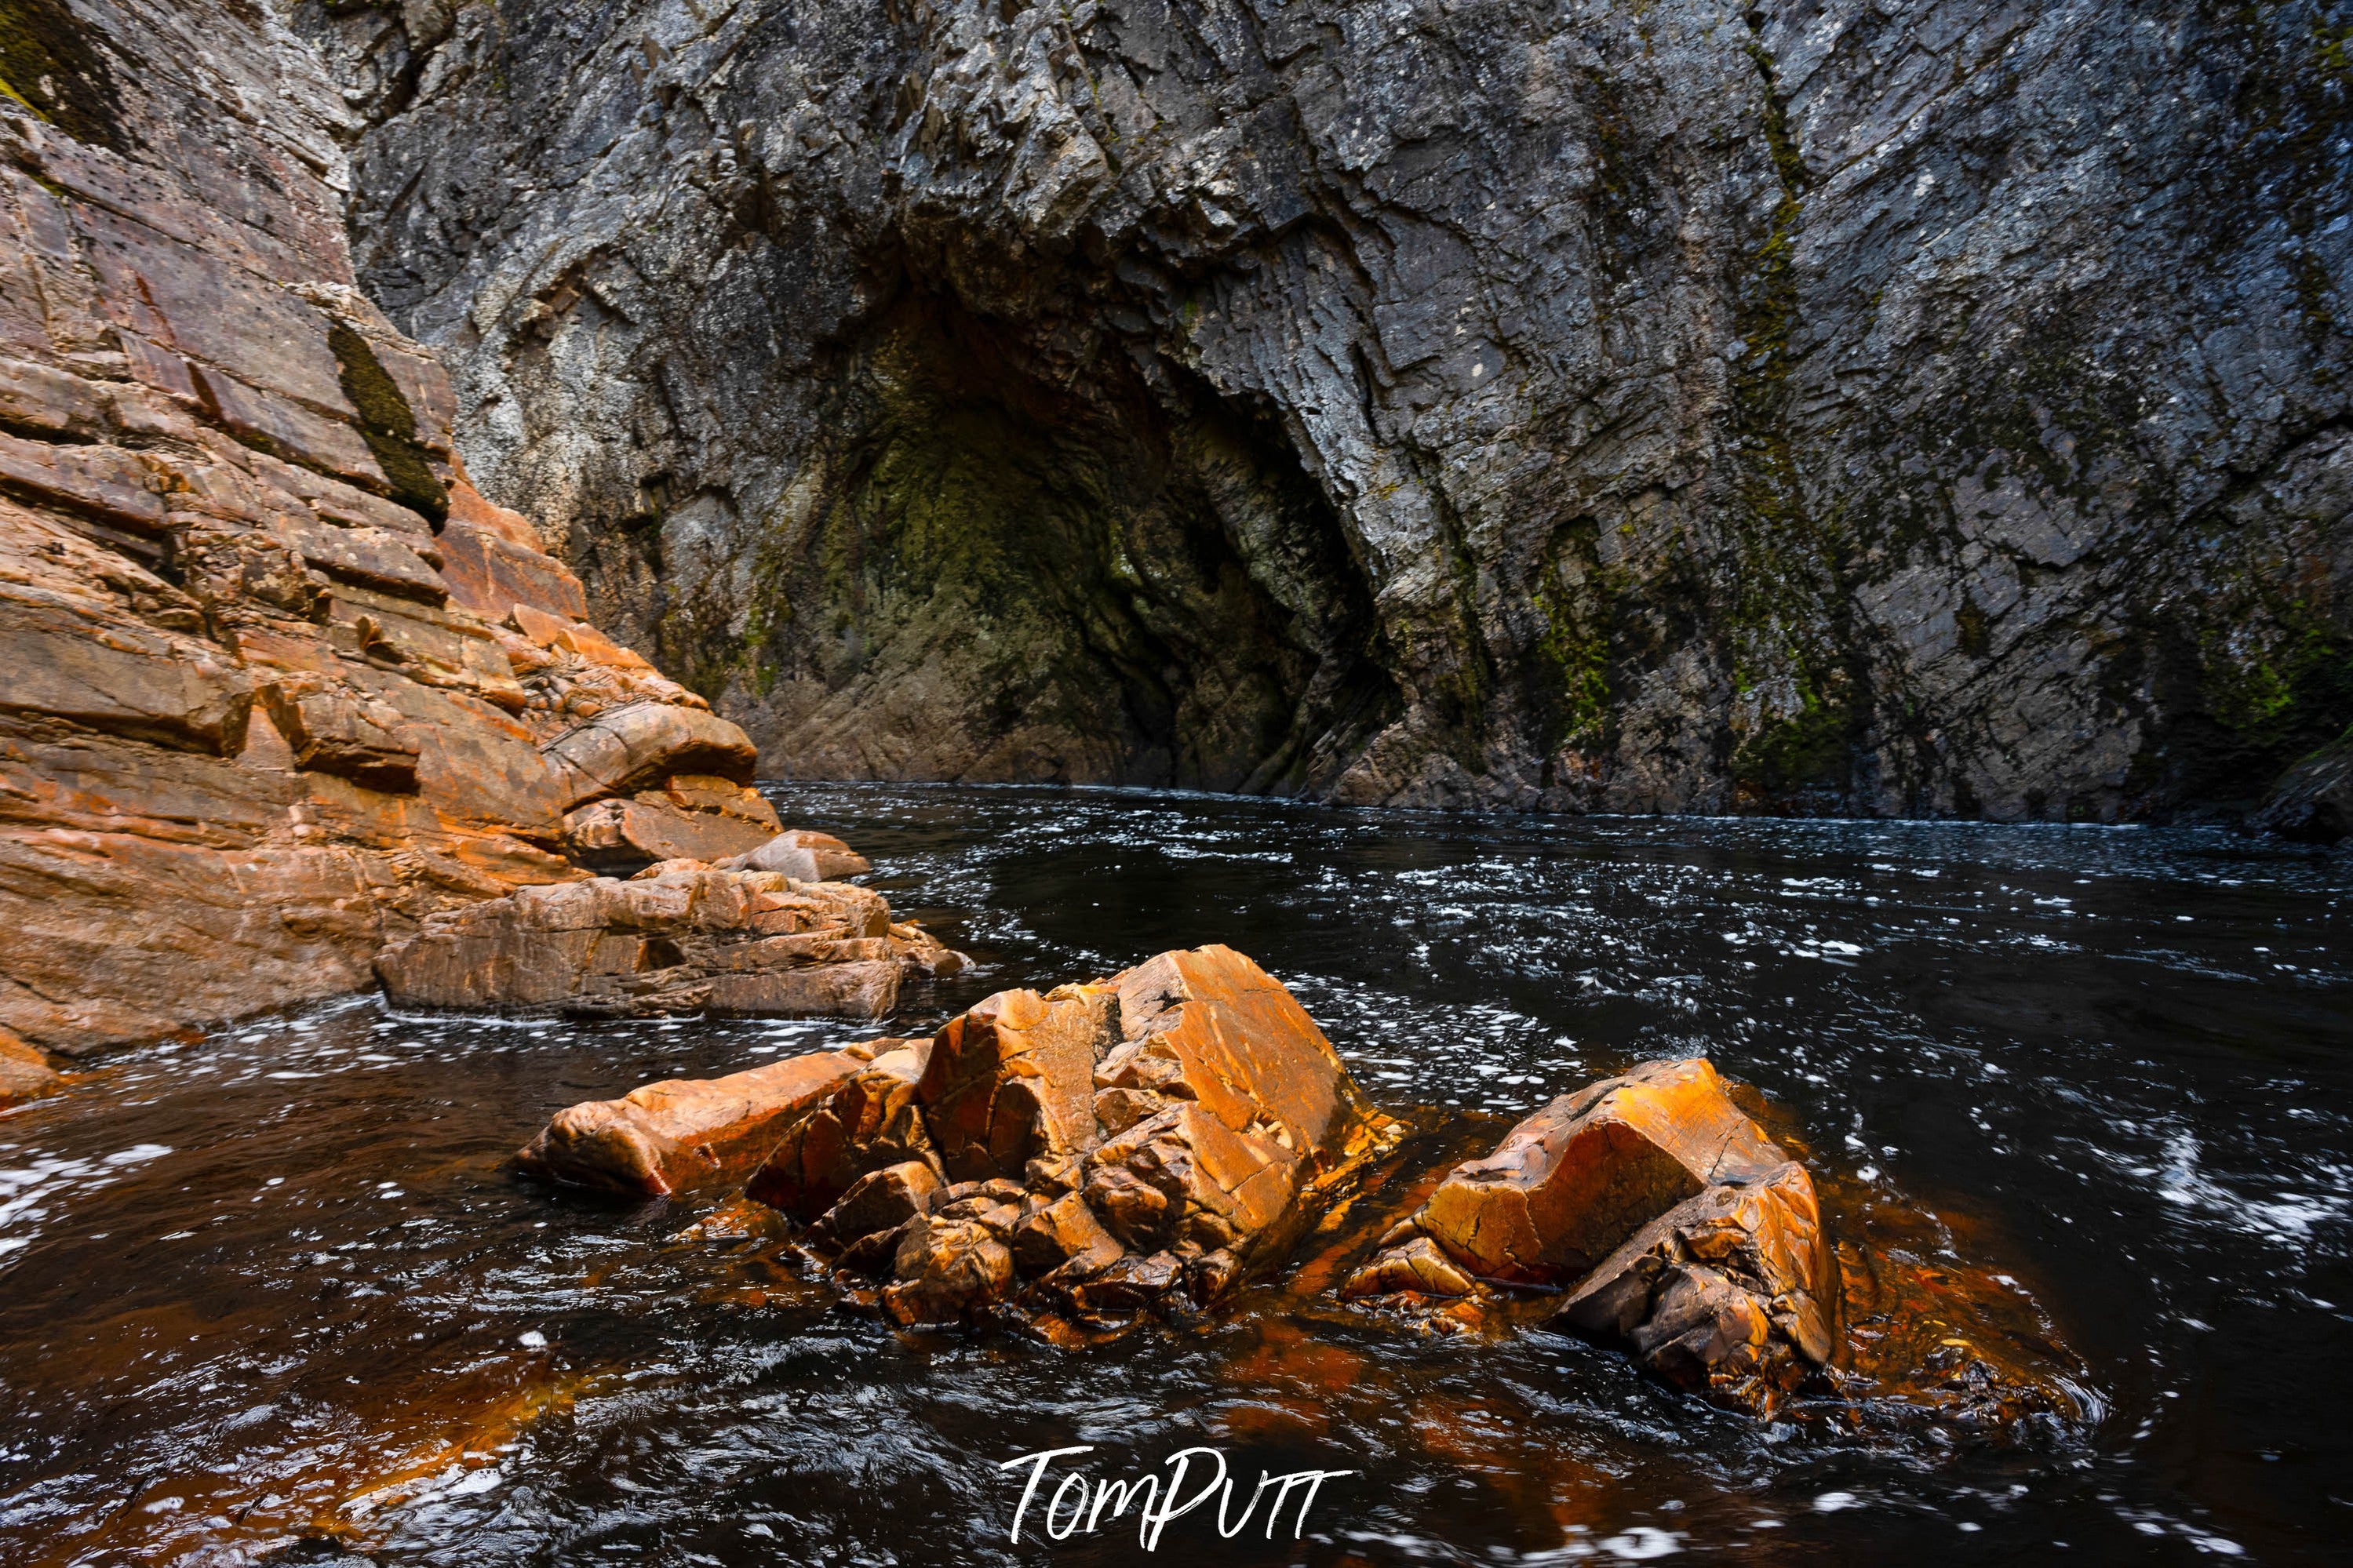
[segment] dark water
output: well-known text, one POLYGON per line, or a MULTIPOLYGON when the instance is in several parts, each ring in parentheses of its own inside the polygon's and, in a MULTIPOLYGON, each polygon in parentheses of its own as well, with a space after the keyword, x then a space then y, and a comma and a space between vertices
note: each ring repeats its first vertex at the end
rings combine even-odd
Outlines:
POLYGON ((668 1240, 701 1208, 623 1208, 523 1185, 501 1163, 554 1108, 667 1076, 715 1074, 872 1030, 826 1023, 590 1026, 398 1017, 360 1000, 121 1058, 67 1096, 0 1120, 0 1561, 15 1563, 372 1558, 380 1563, 1559 1563, 1694 1552, 1767 1563, 2339 1561, 2353 1526, 2352 1003, 2345 890, 2327 862, 2207 833, 1857 824, 1468 820, 1125 794, 828 787, 776 791, 787 819, 841 832, 876 859, 875 886, 986 964, 892 1021, 903 1032, 1002 986, 1103 974, 1163 947, 1226 941, 1292 984, 1381 1102, 1511 1115, 1643 1056, 1700 1052, 1767 1091, 1838 1191, 1925 1216, 1916 1262, 1997 1275, 2063 1349, 2081 1414, 1989 1442, 1936 1422, 1760 1426, 1665 1394, 1608 1352, 1549 1334, 1426 1340, 1314 1301, 1262 1291, 1242 1310, 1074 1352, 1009 1338, 899 1337, 793 1273, 765 1244, 668 1240), (1015 1455, 1082 1443, 1092 1474, 1128 1475, 1191 1445, 1218 1446, 1239 1472, 1334 1468, 1300 1538, 1220 1540, 1202 1513, 1176 1520, 1147 1559, 1131 1529, 1008 1550, 1015 1455))

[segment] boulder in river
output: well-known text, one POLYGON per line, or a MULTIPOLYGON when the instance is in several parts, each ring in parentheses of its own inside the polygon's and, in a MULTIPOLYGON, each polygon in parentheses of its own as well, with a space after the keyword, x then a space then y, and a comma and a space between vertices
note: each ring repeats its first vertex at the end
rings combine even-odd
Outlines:
POLYGON ((1650 1062, 1555 1101, 1517 1124, 1493 1153, 1448 1172, 1419 1211, 1385 1235, 1381 1250, 1345 1281, 1342 1293, 1355 1297, 1472 1295, 1482 1282, 1571 1291, 1556 1321, 1590 1336, 1627 1345, 1649 1371, 1731 1406, 1766 1413, 1810 1370, 1829 1363, 1837 1347, 1839 1273, 1810 1177, 1732 1101, 1711 1063, 1695 1059, 1650 1062))
POLYGON ((912 924, 894 922, 881 895, 849 884, 800 882, 777 872, 718 870, 691 860, 659 864, 626 881, 607 878, 536 888, 429 917, 411 940, 386 949, 376 962, 387 994, 396 1004, 620 1017, 710 1010, 724 1014, 881 1016, 895 1007, 902 975, 953 973, 965 960, 912 924))
POLYGON ((2306 842, 2333 845, 2353 834, 2353 741, 2338 741, 2309 755, 2289 769, 2274 784, 2263 801, 2246 821, 2249 828, 2306 842))
POLYGON ((553 1180, 660 1197, 721 1183, 742 1181, 767 1157, 783 1125, 863 1064, 860 1057, 839 1051, 809 1054, 712 1080, 665 1080, 640 1088, 619 1099, 583 1103, 561 1111, 514 1159, 519 1168, 553 1180))
POLYGON ((844 1268, 881 1280, 881 1305, 902 1323, 957 1321, 998 1308, 1098 1325, 1174 1299, 1204 1304, 1289 1241, 1307 1220, 1307 1200, 1344 1179, 1388 1138, 1393 1125, 1365 1101, 1329 1042, 1282 985, 1242 953, 1219 946, 1165 953, 1103 982, 994 994, 948 1023, 932 1038, 885 1050, 844 1076, 790 1122, 746 1193, 811 1225, 810 1238, 844 1268))

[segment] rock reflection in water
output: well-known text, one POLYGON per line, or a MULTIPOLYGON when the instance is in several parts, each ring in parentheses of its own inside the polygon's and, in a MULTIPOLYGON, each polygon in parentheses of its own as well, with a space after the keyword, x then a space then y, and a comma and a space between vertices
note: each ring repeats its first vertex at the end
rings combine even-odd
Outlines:
MULTIPOLYGON (((779 793, 788 818, 840 834, 876 859, 872 886, 982 969, 913 987, 878 1028, 749 1021, 566 1024, 403 1018, 355 1003, 123 1057, 0 1121, 0 1559, 29 1563, 170 1561, 215 1543, 255 1553, 309 1531, 399 1563, 1001 1562, 1014 1491, 995 1467, 1017 1454, 1087 1442, 1096 1474, 1136 1474, 1192 1443, 1221 1446, 1238 1474, 1341 1467, 1302 1541, 1215 1546, 1227 1562, 1576 1561, 1678 1547, 1764 1562, 2024 1557, 2193 1561, 2238 1548, 2270 1561, 2326 1552, 2353 1450, 2305 1413, 2347 1400, 2353 1161, 2343 891, 2324 863, 2208 835, 1833 824, 1478 821, 1087 792, 812 788, 779 793), (900 1336, 795 1274, 775 1237, 718 1213, 724 1197, 640 1206, 521 1185, 502 1162, 558 1108, 670 1077, 710 1077, 875 1033, 918 1034, 995 989, 1117 969, 1150 952, 1213 940, 1250 952, 1300 996, 1377 1102, 1410 1124, 1395 1158, 1300 1245, 1295 1274, 1247 1288, 1230 1312, 1073 1352, 997 1336, 900 1336), (1526 1109, 1640 1058, 1697 1054, 1763 1090, 1767 1131, 1807 1158, 1871 1309, 1850 1308, 1888 1367, 1946 1352, 2000 1371, 2059 1369, 2080 1408, 1990 1443, 1951 1418, 1756 1423, 1661 1390, 1614 1352, 1541 1331, 1428 1337, 1365 1319, 1332 1297, 1376 1215, 1418 1206, 1430 1174, 1487 1147, 1526 1109)), ((1132 1535, 1059 1546, 1058 1563, 1134 1562, 1132 1535)), ((1210 1535, 1172 1525, 1162 1554, 1198 1560, 1210 1535)))

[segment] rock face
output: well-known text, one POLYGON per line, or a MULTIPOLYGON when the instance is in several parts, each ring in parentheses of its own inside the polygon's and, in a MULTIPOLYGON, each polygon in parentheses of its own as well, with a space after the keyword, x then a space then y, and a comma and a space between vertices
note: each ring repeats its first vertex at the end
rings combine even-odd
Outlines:
POLYGON ((713 1080, 670 1080, 643 1087, 618 1100, 583 1103, 563 1111, 515 1157, 518 1168, 550 1179, 649 1196, 666 1196, 715 1184, 743 1182, 767 1158, 783 1127, 860 1065, 860 1058, 844 1051, 810 1054, 713 1080))
POLYGON ((1097 779, 1318 793, 1345 800, 1637 810, 1779 809, 2110 818, 2243 800, 2353 720, 2353 97, 2341 5, 1866 0, 1384 6, 1368 0, 1011 2, 301 5, 296 16, 364 118, 350 216, 365 285, 406 329, 451 353, 466 455, 491 494, 542 506, 603 615, 746 724, 774 770, 837 776, 1097 779))
POLYGON ((1482 1282, 1571 1290, 1557 1317, 1563 1326, 1630 1349, 1640 1363, 1666 1381, 1734 1407, 1767 1415, 1815 1369, 1829 1364, 1838 1348, 1840 1273, 1810 1177, 1731 1101, 1711 1064, 1699 1059, 1651 1062, 1556 1100, 1514 1127, 1493 1153, 1450 1171, 1419 1210, 1383 1237, 1381 1250, 1343 1285, 1348 1297, 1471 1297, 1482 1282))
POLYGON ((534 888, 429 916, 413 937, 386 948, 375 963, 388 997, 402 1005, 553 1013, 579 1016, 637 1016, 694 1012, 881 1017, 895 1008, 903 975, 952 973, 966 962, 913 925, 892 923, 887 901, 870 890, 847 884, 798 882, 779 872, 717 870, 690 860, 655 865, 627 881, 607 878, 534 888))
POLYGON ((2310 843, 2335 844, 2353 834, 2353 743, 2341 740, 2297 763, 2283 776, 2247 823, 2251 827, 2310 843))
POLYGON ((41 1052, 7 1029, 0 1028, 0 1106, 41 1098, 55 1092, 63 1081, 41 1052))
POLYGON ((949 1023, 932 1039, 885 1051, 846 1077, 787 1130, 746 1193, 808 1223, 847 1268, 882 1279, 882 1306, 901 1322, 950 1322, 1011 1301, 1029 1315, 1100 1324, 1176 1297, 1204 1304, 1289 1241, 1306 1215, 1304 1200, 1345 1177, 1387 1134, 1388 1122, 1365 1103, 1329 1043, 1280 984, 1230 948, 1170 952, 1102 983, 996 994, 949 1023))
POLYGON ((433 354, 396 331, 356 288, 343 237, 344 144, 357 127, 311 55, 263 5, 9 0, 0 17, 0 1026, 68 1051, 364 986, 377 948, 448 906, 585 875, 565 858, 569 813, 616 799, 617 842, 741 851, 756 839, 687 835, 748 812, 751 744, 702 700, 580 623, 587 601, 529 521, 477 493, 454 447, 455 395, 433 354))

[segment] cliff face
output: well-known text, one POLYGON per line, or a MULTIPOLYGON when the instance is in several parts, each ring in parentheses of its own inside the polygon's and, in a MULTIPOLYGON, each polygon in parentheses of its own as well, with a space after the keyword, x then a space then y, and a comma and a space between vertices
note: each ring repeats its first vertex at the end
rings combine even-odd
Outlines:
POLYGON ((2111 818, 2243 799, 2352 721, 2353 277, 2353 6, 2107 0, 1596 4, 1275 0, 720 0, 409 2, 294 10, 364 119, 351 219, 364 287, 454 366, 465 453, 491 494, 539 510, 604 612, 748 727, 773 773, 1144 781, 1402 802, 1628 810, 1773 809, 2111 818))
MULTIPOLYGON (((73 1050, 368 985, 376 949, 441 907, 585 874, 565 858, 567 811, 682 772, 750 776, 750 745, 702 700, 572 620, 586 607, 577 578, 544 552, 533 525, 475 492, 451 444, 455 398, 438 362, 390 325, 355 288, 343 233, 343 142, 358 129, 301 42, 255 5, 107 0, 0 0, 0 1054, 38 1067, 16 1037, 73 1050)), ((708 779, 707 805, 740 807, 741 783, 708 779)))

